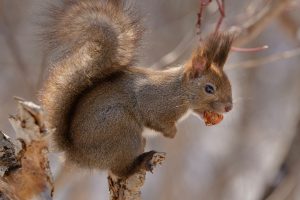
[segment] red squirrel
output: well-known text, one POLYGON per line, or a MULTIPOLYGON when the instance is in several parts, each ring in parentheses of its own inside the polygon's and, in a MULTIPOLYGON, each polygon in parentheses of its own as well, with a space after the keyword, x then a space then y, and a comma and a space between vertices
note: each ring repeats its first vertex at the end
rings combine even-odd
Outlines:
POLYGON ((40 98, 42 106, 47 113, 47 120, 54 129, 54 141, 59 150, 64 151, 68 160, 82 167, 108 170, 120 177, 125 177, 135 172, 138 167, 146 164, 154 151, 144 153, 145 140, 142 135, 142 131, 146 127, 162 133, 165 137, 172 138, 176 135, 176 122, 190 109, 201 115, 206 111, 212 111, 218 113, 229 112, 232 108, 232 94, 230 82, 223 69, 234 38, 232 34, 220 32, 211 34, 196 48, 191 56, 182 66, 164 70, 156 70, 135 66, 136 56, 143 30, 138 16, 133 8, 127 6, 123 0, 64 0, 62 4, 51 9, 50 20, 46 27, 44 40, 49 44, 52 60, 50 73, 40 93, 40 98))

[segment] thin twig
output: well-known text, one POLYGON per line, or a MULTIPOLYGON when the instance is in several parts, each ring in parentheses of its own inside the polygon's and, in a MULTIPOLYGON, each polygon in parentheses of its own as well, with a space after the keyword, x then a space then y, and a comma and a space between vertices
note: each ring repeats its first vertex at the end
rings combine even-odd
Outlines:
POLYGON ((197 22, 196 24, 198 29, 197 34, 200 34, 201 33, 201 29, 203 14, 206 8, 211 2, 213 0, 200 0, 200 4, 199 11, 197 15, 197 22))
POLYGON ((165 55, 152 65, 151 64, 151 68, 158 69, 164 68, 164 67, 169 65, 174 62, 190 47, 195 39, 195 38, 193 35, 193 31, 189 31, 184 37, 178 44, 174 49, 165 55))
POLYGON ((218 0, 216 0, 217 4, 218 4, 218 8, 220 13, 220 16, 218 20, 217 24, 215 28, 215 32, 218 32, 223 21, 225 17, 225 0, 222 0, 221 2, 218 0))
POLYGON ((271 21, 272 23, 273 19, 280 15, 288 6, 290 2, 290 0, 272 0, 270 4, 262 9, 260 12, 255 15, 251 17, 249 17, 249 21, 247 21, 240 27, 232 27, 231 29, 236 31, 238 33, 238 37, 236 38, 235 45, 238 46, 242 45, 249 42, 259 35, 267 26, 271 21))
POLYGON ((264 46, 251 48, 247 48, 233 47, 231 49, 232 51, 241 52, 256 52, 264 50, 269 48, 269 46, 265 45, 264 46))
MULTIPOLYGON (((213 0, 200 0, 200 6, 199 11, 197 15, 197 27, 198 29, 197 34, 200 34, 201 32, 201 28, 203 15, 207 7, 212 1, 213 0)), ((220 13, 220 16, 218 20, 215 28, 215 32, 219 31, 221 25, 225 17, 225 0, 221 0, 221 3, 220 0, 216 0, 217 6, 218 4, 218 9, 220 13)))
POLYGON ((283 60, 298 56, 300 55, 300 48, 296 48, 296 49, 286 51, 278 53, 265 57, 252 60, 244 61, 227 65, 226 67, 227 69, 244 68, 250 68, 259 66, 271 63, 276 61, 283 60))

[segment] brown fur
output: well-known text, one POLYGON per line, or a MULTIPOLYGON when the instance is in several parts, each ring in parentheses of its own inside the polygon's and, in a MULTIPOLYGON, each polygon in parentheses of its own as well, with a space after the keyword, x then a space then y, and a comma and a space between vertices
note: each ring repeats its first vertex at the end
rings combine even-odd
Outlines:
POLYGON ((161 71, 135 67, 133 63, 141 30, 132 11, 125 8, 124 4, 117 0, 102 3, 98 0, 65 0, 62 8, 53 7, 52 19, 48 27, 46 40, 50 42, 50 49, 57 54, 50 75, 41 92, 41 101, 44 108, 48 113, 48 121, 56 130, 54 134, 54 140, 60 150, 65 151, 67 158, 81 166, 102 169, 108 169, 120 176, 125 176, 131 173, 144 151, 145 141, 142 137, 143 128, 148 127, 160 132, 167 137, 173 138, 176 133, 176 122, 188 109, 192 109, 199 113, 208 110, 219 112, 224 112, 226 106, 231 103, 231 87, 229 81, 222 68, 226 60, 232 41, 232 35, 225 33, 211 34, 201 47, 197 49, 190 60, 182 67, 161 71), (207 83, 213 84, 216 88, 216 92, 213 96, 205 93, 204 88, 207 83))

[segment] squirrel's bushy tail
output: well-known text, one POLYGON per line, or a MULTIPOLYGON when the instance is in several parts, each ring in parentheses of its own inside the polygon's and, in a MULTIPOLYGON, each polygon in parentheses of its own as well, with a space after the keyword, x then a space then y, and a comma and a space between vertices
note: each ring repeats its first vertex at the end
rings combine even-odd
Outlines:
POLYGON ((40 95, 43 108, 46 110, 51 127, 55 128, 54 138, 55 142, 60 150, 66 150, 71 147, 72 143, 71 139, 68 134, 70 121, 75 104, 82 94, 97 82, 115 72, 123 70, 133 62, 142 31, 139 23, 139 19, 132 9, 120 0, 63 0, 62 5, 54 6, 50 9, 49 21, 45 24, 45 28, 43 40, 48 44, 48 52, 53 60, 51 64, 53 65, 49 76, 45 83, 40 95))

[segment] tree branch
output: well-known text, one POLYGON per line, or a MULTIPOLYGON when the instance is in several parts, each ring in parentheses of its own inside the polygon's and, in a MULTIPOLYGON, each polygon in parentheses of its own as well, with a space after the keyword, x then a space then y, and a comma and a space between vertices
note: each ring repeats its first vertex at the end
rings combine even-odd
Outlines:
POLYGON ((249 20, 239 27, 232 27, 231 30, 237 32, 238 36, 235 42, 235 45, 242 45, 249 42, 259 35, 272 20, 278 16, 287 8, 289 3, 290 3, 290 0, 272 0, 269 5, 263 8, 260 12, 255 15, 251 17, 249 17, 249 20))
POLYGON ((294 49, 278 53, 276 53, 272 55, 256 59, 249 60, 247 61, 243 61, 226 65, 226 69, 245 68, 251 68, 267 64, 277 61, 287 59, 298 56, 300 55, 300 48, 296 48, 294 49))
MULTIPOLYGON (((108 177, 109 188, 110 194, 110 200, 140 200, 141 198, 141 189, 144 184, 146 176, 146 169, 140 169, 140 170, 128 178, 122 179, 116 177, 115 175, 111 174, 108 177)), ((151 165, 156 166, 157 164, 161 164, 165 159, 166 154, 164 153, 155 153, 152 157, 151 161, 150 162, 151 165)))
POLYGON ((50 171, 48 159, 47 155, 48 151, 48 143, 46 137, 50 134, 46 131, 46 127, 43 118, 43 112, 41 108, 33 103, 24 101, 20 99, 17 99, 18 105, 18 115, 9 117, 9 120, 13 127, 19 140, 17 141, 13 141, 3 134, 0 135, 0 166, 1 170, 0 185, 0 195, 1 199, 19 200, 40 199, 51 200, 53 188, 52 181, 52 176, 50 171))
POLYGON ((300 121, 299 121, 295 136, 292 141, 291 144, 290 148, 285 157, 282 163, 283 163, 282 166, 284 166, 279 174, 274 182, 276 183, 271 186, 271 187, 269 192, 267 193, 263 199, 268 200, 281 200, 294 199, 295 195, 299 190, 300 186, 299 184, 300 180, 300 171, 299 173, 300 161, 299 155, 300 151, 300 121))

